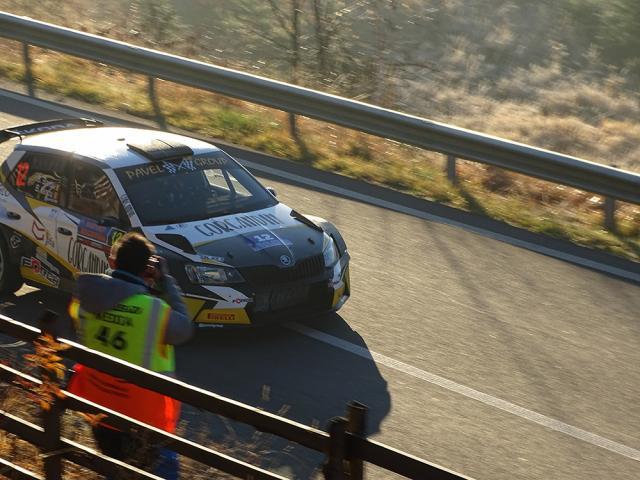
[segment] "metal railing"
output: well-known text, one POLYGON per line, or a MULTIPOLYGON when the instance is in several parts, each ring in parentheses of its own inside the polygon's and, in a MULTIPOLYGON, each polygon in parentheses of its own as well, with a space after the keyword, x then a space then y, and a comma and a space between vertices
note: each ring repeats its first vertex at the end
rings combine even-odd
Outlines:
MULTIPOLYGON (((613 219, 614 199, 640 205, 640 175, 565 155, 498 138, 332 95, 138 46, 6 13, 0 11, 0 36, 33 45, 104 63, 147 75, 152 78, 159 78, 340 125, 371 134, 445 154, 447 158, 447 170, 450 178, 455 177, 455 159, 460 158, 495 166, 526 175, 596 193, 610 199, 606 209, 613 219)), ((26 66, 30 64, 31 58, 25 45, 24 55, 26 66)), ((149 88, 154 89, 151 81, 149 88)))
MULTIPOLYGON (((272 434, 324 454, 325 460, 323 468, 324 478, 334 480, 349 478, 355 480, 364 478, 363 461, 410 478, 425 480, 463 480, 469 478, 364 437, 366 407, 356 403, 348 404, 348 418, 336 417, 330 421, 327 432, 286 419, 105 355, 64 339, 57 339, 65 348, 59 355, 157 392, 203 410, 252 426, 260 431, 272 434)), ((5 430, 41 448, 46 480, 58 480, 62 474, 61 460, 65 459, 100 473, 114 475, 123 469, 134 478, 158 478, 150 474, 101 454, 61 436, 61 417, 65 409, 86 412, 91 414, 102 413, 108 415, 109 423, 118 429, 144 431, 152 442, 161 442, 162 446, 204 464, 240 478, 267 479, 282 479, 283 477, 180 437, 142 423, 64 391, 64 398, 56 400, 49 410, 42 410, 42 427, 0 409, 0 430, 5 430)), ((54 334, 55 314, 48 312, 42 318, 38 329, 0 315, 0 332, 27 342, 39 341, 42 333, 54 334)), ((0 363, 0 383, 11 384, 23 388, 40 384, 40 380, 0 363)), ((0 458, 0 474, 13 478, 40 478, 35 474, 0 458)))

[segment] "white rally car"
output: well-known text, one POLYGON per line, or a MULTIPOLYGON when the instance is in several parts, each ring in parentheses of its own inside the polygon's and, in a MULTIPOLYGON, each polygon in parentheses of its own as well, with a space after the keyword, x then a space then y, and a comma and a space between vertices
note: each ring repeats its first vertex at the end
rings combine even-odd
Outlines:
POLYGON ((307 314, 337 311, 349 297, 349 256, 344 240, 334 225, 320 218, 302 215, 278 201, 273 190, 264 188, 243 166, 214 145, 188 137, 154 130, 106 127, 94 120, 62 119, 0 130, 0 142, 15 142, 7 157, 0 161, 0 292, 13 293, 25 282, 71 292, 78 272, 105 273, 110 246, 128 230, 139 231, 154 243, 183 290, 185 302, 194 321, 201 326, 255 325, 307 314))

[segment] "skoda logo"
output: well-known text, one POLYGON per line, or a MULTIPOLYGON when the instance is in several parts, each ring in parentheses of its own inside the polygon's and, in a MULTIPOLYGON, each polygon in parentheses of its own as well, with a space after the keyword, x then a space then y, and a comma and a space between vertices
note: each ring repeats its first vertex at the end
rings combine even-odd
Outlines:
POLYGON ((290 256, 286 255, 281 255, 279 259, 281 264, 285 266, 289 266, 292 264, 292 260, 290 256))

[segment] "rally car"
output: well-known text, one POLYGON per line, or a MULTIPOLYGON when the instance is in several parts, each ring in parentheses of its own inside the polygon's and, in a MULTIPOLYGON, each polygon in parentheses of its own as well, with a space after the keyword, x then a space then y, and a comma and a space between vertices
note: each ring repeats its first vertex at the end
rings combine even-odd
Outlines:
POLYGON ((25 282, 70 292, 79 273, 106 273, 110 246, 127 231, 138 231, 155 244, 158 254, 166 258, 171 272, 182 288, 186 305, 194 322, 203 327, 256 325, 282 319, 338 310, 350 296, 349 257, 345 243, 335 226, 320 218, 301 214, 278 201, 274 190, 264 187, 243 166, 216 146, 190 137, 146 129, 108 127, 95 120, 63 119, 25 125, 0 131, 0 143, 11 141, 15 144, 6 158, 0 157, 0 292, 13 293, 25 282))

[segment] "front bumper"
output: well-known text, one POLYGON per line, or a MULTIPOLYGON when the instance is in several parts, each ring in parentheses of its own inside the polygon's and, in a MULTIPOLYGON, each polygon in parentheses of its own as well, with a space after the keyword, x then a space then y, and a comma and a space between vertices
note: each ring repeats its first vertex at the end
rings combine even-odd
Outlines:
POLYGON ((336 311, 342 307, 350 295, 349 259, 348 256, 337 263, 335 267, 326 271, 323 275, 288 283, 256 286, 242 284, 231 287, 205 287, 212 293, 211 298, 186 291, 183 297, 191 318, 198 327, 209 328, 247 327, 265 325, 336 311))

